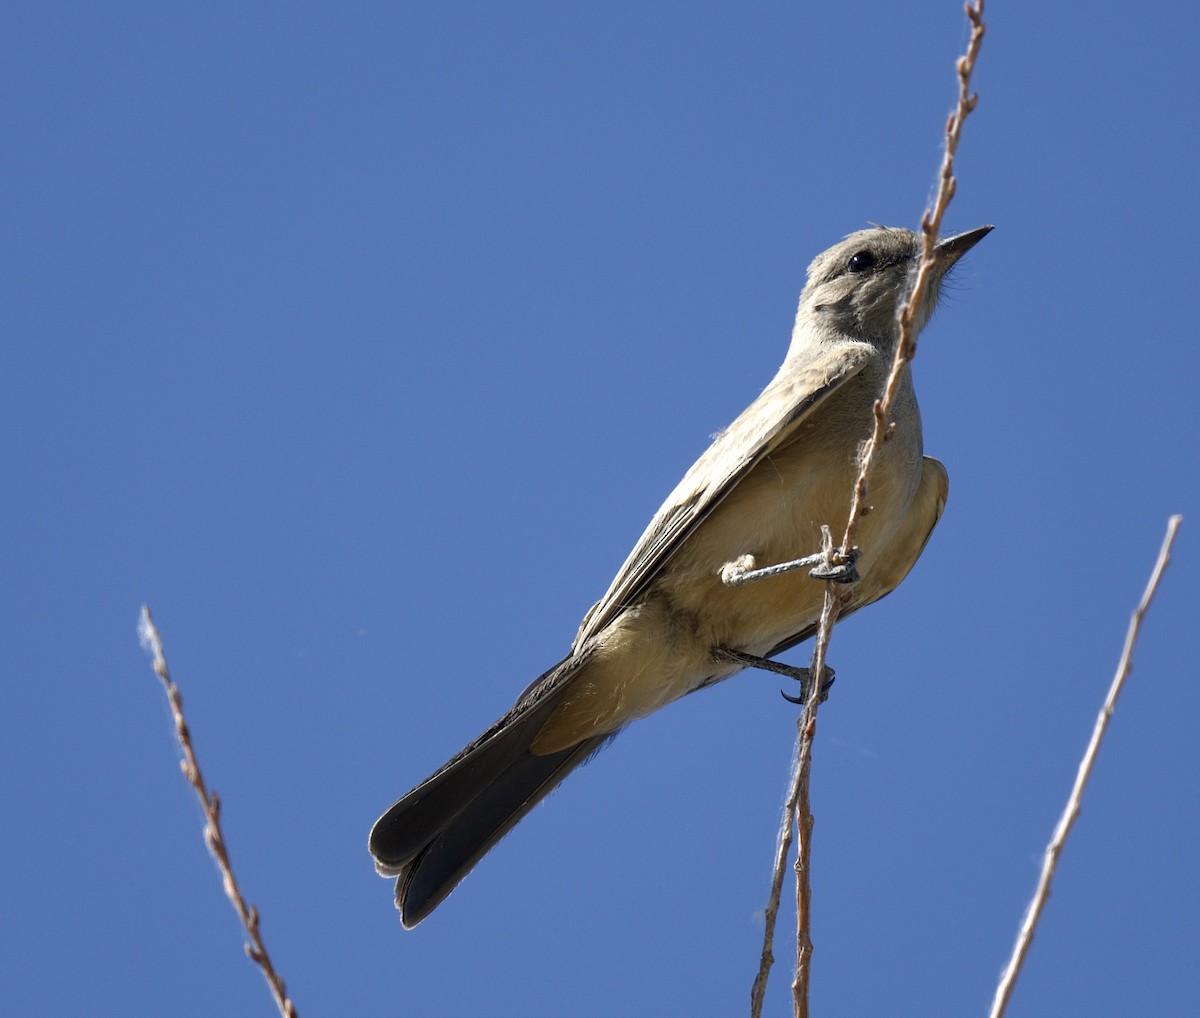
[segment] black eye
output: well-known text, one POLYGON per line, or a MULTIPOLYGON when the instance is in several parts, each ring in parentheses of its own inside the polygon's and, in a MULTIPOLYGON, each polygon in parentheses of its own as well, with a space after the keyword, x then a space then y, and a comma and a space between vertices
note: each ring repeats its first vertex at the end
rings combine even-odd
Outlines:
POLYGON ((847 265, 848 269, 851 273, 856 273, 865 271, 873 267, 876 263, 875 255, 868 250, 863 250, 851 256, 847 265))

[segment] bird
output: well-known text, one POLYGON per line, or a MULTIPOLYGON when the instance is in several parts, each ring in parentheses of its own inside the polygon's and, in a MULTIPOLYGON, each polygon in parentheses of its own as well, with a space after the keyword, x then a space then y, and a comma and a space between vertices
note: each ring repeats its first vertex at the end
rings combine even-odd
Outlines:
MULTIPOLYGON (((411 929, 428 917, 484 855, 526 814, 629 723, 804 641, 816 632, 825 585, 796 570, 746 583, 730 582, 737 575, 819 550, 822 525, 846 520, 863 445, 872 427, 873 406, 891 369, 898 334, 897 317, 922 258, 923 236, 903 228, 874 226, 850 234, 811 261, 785 360, 765 389, 711 444, 667 497, 599 601, 586 614, 566 656, 528 686, 505 715, 387 810, 370 830, 369 848, 379 875, 396 878, 395 899, 403 927, 411 929)), ((943 464, 923 454, 921 420, 909 366, 905 364, 892 410, 890 439, 877 450, 868 513, 860 521, 857 556, 844 573, 843 617, 891 592, 911 570, 944 511, 949 480, 943 464)), ((984 226, 936 241, 931 283, 913 321, 914 337, 932 316, 949 269, 993 228, 984 226)))

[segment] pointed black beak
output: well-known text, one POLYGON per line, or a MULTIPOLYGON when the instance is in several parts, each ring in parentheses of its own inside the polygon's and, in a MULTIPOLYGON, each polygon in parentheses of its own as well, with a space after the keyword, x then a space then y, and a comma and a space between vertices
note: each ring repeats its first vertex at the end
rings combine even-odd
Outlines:
POLYGON ((994 229, 993 225, 986 225, 940 240, 935 247, 939 260, 947 269, 952 265, 984 237, 994 229))

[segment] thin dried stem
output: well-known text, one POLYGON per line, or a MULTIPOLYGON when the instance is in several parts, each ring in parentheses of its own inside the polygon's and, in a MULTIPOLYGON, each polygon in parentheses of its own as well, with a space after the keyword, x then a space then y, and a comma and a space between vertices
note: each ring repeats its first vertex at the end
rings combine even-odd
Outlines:
MULTIPOLYGON (((811 898, 810 865, 813 822, 809 792, 812 752, 816 729, 816 713, 825 683, 826 657, 830 634, 843 603, 835 582, 826 582, 825 596, 809 673, 811 677, 805 701, 797 722, 797 748, 795 765, 791 774, 772 874, 771 890, 765 912, 764 938, 759 967, 752 989, 751 1017, 760 1018, 770 969, 774 961, 772 947, 787 860, 793 839, 793 819, 799 847, 795 865, 797 914, 797 963, 792 987, 795 1018, 808 1018, 808 991, 812 945, 810 933, 811 898)), ((833 554, 832 537, 829 527, 822 527, 824 552, 827 558, 833 554)))
MULTIPOLYGON (((923 255, 908 298, 897 317, 897 344, 892 366, 879 399, 874 403, 872 432, 864 446, 842 541, 838 549, 825 548, 829 564, 845 564, 861 519, 871 510, 867 500, 877 450, 891 435, 890 413, 904 373, 916 352, 915 321, 936 270, 935 247, 944 216, 956 189, 954 162, 966 118, 977 106, 978 96, 970 90, 971 79, 986 28, 983 21, 984 0, 964 5, 972 29, 965 54, 956 63, 959 86, 957 106, 946 121, 946 141, 933 208, 922 215, 923 255)), ((786 837, 779 838, 759 969, 752 990, 752 1017, 759 1017, 773 955, 771 948, 782 881, 782 870, 790 844, 791 817, 795 816, 799 840, 797 863, 797 967, 792 987, 795 1018, 807 1016, 809 971, 813 947, 811 939, 811 889, 809 871, 813 822, 809 793, 812 745, 817 701, 811 694, 799 721, 797 759, 785 811, 786 837)), ((825 604, 814 647, 812 675, 823 676, 828 646, 840 605, 833 583, 827 583, 825 604)))
POLYGON ((959 85, 958 105, 948 118, 945 133, 946 144, 938 179, 938 188, 932 210, 926 210, 921 219, 923 242, 922 258, 907 301, 898 314, 898 337, 892 367, 880 398, 875 404, 873 432, 864 446, 847 522, 839 552, 844 553, 853 547, 854 537, 862 518, 870 510, 867 501, 870 480, 879 447, 890 438, 890 413, 906 367, 916 355, 917 339, 914 330, 918 310, 924 301, 937 267, 936 244, 946 210, 955 192, 954 162, 964 122, 977 104, 978 96, 970 91, 971 78, 986 28, 982 20, 984 0, 977 0, 976 5, 967 4, 964 9, 972 27, 966 52, 956 63, 959 85))
MULTIPOLYGON (((798 840, 798 852, 795 864, 797 917, 797 956, 795 974, 792 986, 794 1018, 807 1018, 809 981, 813 945, 811 938, 811 890, 810 871, 813 821, 809 790, 813 745, 816 729, 816 712, 821 693, 821 682, 813 680, 799 725, 799 738, 796 773, 793 794, 798 840)), ((826 656, 829 638, 841 607, 841 601, 834 582, 827 580, 822 613, 811 666, 813 676, 824 676, 826 656)))
MULTIPOLYGON (((759 968, 752 987, 751 1018, 760 1018, 770 969, 774 963, 773 942, 787 861, 793 840, 793 816, 800 835, 800 849, 795 866, 797 881, 798 944, 796 978, 793 987, 794 1000, 798 1000, 796 1015, 807 1015, 808 964, 812 951, 811 940, 808 936, 811 887, 808 877, 813 819, 808 804, 808 785, 817 709, 825 683, 825 655, 829 632, 841 606, 833 582, 827 582, 818 638, 815 646, 806 698, 797 722, 798 736, 796 762, 790 777, 773 868, 769 899, 764 914, 764 936, 759 968)), ((832 550, 829 529, 824 527, 827 553, 832 550)))
POLYGON ((153 658, 153 667, 163 685, 173 717, 177 738, 183 754, 180 768, 199 799, 206 819, 204 839, 218 867, 226 894, 242 922, 248 941, 245 952, 262 970, 280 1013, 286 1018, 296 1018, 297 1012, 287 994, 284 981, 274 968, 260 933, 258 910, 246 903, 233 872, 220 821, 220 801, 216 791, 209 791, 199 765, 184 714, 181 693, 171 678, 164 654, 160 635, 154 624, 148 607, 143 605, 139 626, 139 634, 143 645, 153 658))
MULTIPOLYGON (((773 942, 787 860, 793 839, 793 824, 792 819, 796 809, 797 768, 793 768, 781 824, 773 868, 770 895, 764 914, 765 922, 763 943, 759 967, 752 987, 751 1004, 751 1018, 761 1018, 762 1010, 769 973, 774 961, 773 942)), ((800 713, 800 724, 807 715, 800 713)))
POLYGON ((1005 1011, 1050 893, 1051 883, 1068 836, 1080 811, 1082 798, 1093 769, 1100 745, 1115 709, 1116 702, 1132 666, 1132 657, 1143 619, 1157 590, 1161 578, 1170 560, 1170 554, 1182 516, 1176 515, 1169 518, 1165 537, 1147 586, 1132 616, 1116 672, 1095 724, 1092 736, 1081 760, 1069 798, 1045 852, 1041 874, 1033 897, 1024 917, 1012 954, 997 989, 990 1013, 990 1018, 1001 1018, 1005 1011))

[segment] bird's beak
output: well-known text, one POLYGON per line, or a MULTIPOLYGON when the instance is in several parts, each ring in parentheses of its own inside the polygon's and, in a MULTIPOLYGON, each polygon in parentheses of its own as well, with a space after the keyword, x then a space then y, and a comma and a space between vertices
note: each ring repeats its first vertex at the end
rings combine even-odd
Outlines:
POLYGON ((940 240, 934 248, 939 262, 944 269, 948 269, 959 259, 994 228, 992 225, 986 225, 940 240))

